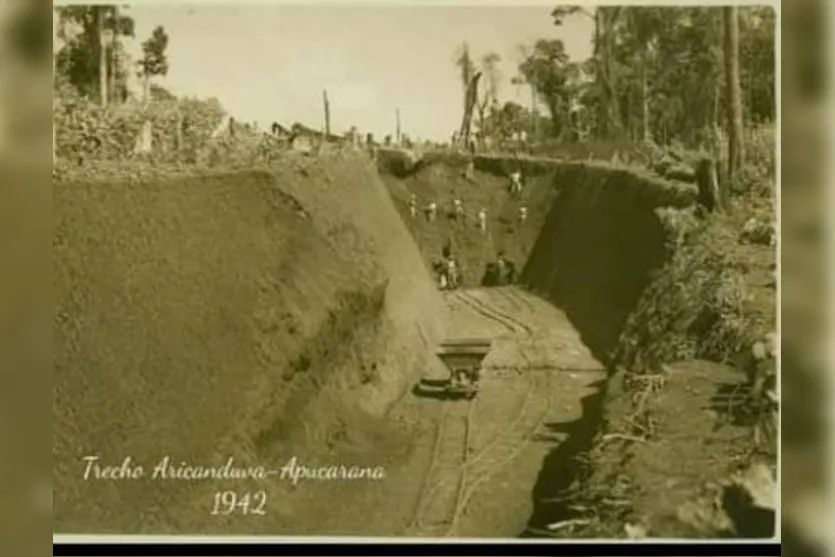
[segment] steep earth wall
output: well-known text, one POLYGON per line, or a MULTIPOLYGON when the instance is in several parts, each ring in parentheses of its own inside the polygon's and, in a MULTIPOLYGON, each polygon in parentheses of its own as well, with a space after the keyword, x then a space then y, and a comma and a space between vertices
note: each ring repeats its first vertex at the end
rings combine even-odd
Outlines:
MULTIPOLYGON (((122 172, 95 172, 96 179, 68 178, 54 183, 53 281, 54 309, 53 453, 56 533, 205 531, 217 482, 150 481, 153 468, 165 456, 194 465, 218 466, 234 455, 237 466, 276 465, 304 445, 307 454, 338 454, 339 445, 354 442, 362 426, 380 418, 427 366, 439 366, 433 355, 434 343, 443 335, 444 309, 418 253, 372 166, 361 158, 289 158, 277 170, 195 174, 165 174, 147 169, 128 177, 122 172), (144 468, 145 478, 118 482, 83 480, 87 455, 99 456, 102 464, 120 465, 126 457, 144 468)), ((241 527, 253 532, 251 518, 241 527)))
POLYGON ((695 202, 696 191, 692 186, 669 182, 633 171, 600 163, 562 163, 554 171, 553 185, 557 193, 523 272, 522 282, 564 310, 582 335, 585 343, 605 363, 631 311, 635 309, 642 291, 648 286, 653 272, 663 265, 666 253, 664 247, 668 237, 655 210, 664 207, 685 207, 695 202))
POLYGON ((540 158, 479 155, 472 158, 476 174, 472 183, 462 178, 466 156, 431 154, 419 160, 392 150, 378 153, 378 165, 390 192, 428 262, 440 257, 440 246, 450 237, 459 248, 467 284, 477 284, 486 263, 494 261, 498 251, 502 251, 522 270, 520 282, 565 311, 599 360, 606 362, 628 317, 654 272, 664 263, 667 236, 656 210, 665 207, 686 207, 696 202, 696 186, 662 179, 647 171, 599 162, 574 162, 540 158), (434 200, 444 212, 453 198, 462 198, 469 214, 465 226, 448 223, 442 214, 434 225, 408 216, 407 202, 412 193, 423 203, 434 200), (512 197, 507 193, 508 175, 518 167, 526 180, 521 197, 512 197), (489 234, 481 234, 476 225, 475 214, 479 207, 487 207, 490 220, 489 234), (527 206, 530 218, 524 227, 516 221, 519 206, 527 206))

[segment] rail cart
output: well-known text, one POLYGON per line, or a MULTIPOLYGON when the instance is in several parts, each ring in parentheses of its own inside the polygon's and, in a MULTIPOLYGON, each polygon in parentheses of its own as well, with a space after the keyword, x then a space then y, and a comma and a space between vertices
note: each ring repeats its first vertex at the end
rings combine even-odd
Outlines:
POLYGON ((488 339, 476 338, 469 338, 465 339, 453 339, 443 342, 436 353, 450 371, 450 375, 445 384, 444 391, 448 394, 472 399, 478 392, 482 363, 492 347, 492 341, 488 339))

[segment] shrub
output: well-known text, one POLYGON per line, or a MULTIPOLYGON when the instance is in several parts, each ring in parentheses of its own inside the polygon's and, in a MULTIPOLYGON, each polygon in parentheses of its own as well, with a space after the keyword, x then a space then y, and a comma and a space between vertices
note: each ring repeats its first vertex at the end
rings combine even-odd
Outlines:
POLYGON ((150 122, 152 131, 153 159, 173 162, 184 156, 194 158, 194 154, 205 145, 224 118, 224 112, 217 100, 211 99, 207 101, 191 98, 156 101, 145 106, 135 102, 105 109, 67 89, 62 89, 53 111, 56 140, 56 154, 58 158, 76 161, 87 160, 122 161, 133 157, 137 139, 145 122, 150 122), (178 138, 182 138, 182 145, 177 149, 178 138))
POLYGON ((626 323, 616 355, 617 364, 631 368, 636 372, 655 370, 664 363, 694 358, 702 358, 723 362, 735 355, 748 344, 752 323, 744 307, 750 295, 744 277, 744 271, 735 251, 739 241, 737 228, 732 218, 725 216, 715 216, 701 222, 697 219, 692 208, 683 210, 668 208, 659 211, 659 217, 669 233, 671 258, 656 275, 626 323))

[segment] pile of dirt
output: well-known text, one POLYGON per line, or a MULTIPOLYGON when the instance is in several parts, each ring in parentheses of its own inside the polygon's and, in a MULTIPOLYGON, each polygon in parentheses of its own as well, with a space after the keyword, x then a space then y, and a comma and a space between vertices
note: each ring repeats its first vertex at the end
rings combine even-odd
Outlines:
MULTIPOLYGON (((350 447, 358 465, 374 465, 374 442, 406 444, 401 431, 388 431, 382 416, 427 366, 439 366, 431 351, 443 333, 444 309, 418 253, 369 162, 357 157, 309 158, 290 156, 270 171, 168 172, 145 168, 128 176, 122 171, 72 172, 53 185, 54 337, 53 431, 55 532, 114 532, 253 531, 251 517, 219 519, 209 515, 217 481, 150 480, 153 468, 168 455, 172 465, 221 466, 233 455, 237 466, 276 468, 302 447, 307 458, 326 454, 337 459, 342 447, 350 447), (84 481, 85 456, 98 456, 102 464, 121 465, 128 456, 145 470, 143 479, 84 481), (355 452, 356 446, 365 447, 365 460, 355 452)), ((224 484, 229 490, 266 489, 274 501, 289 488, 285 484, 238 481, 224 484)), ((265 531, 277 532, 273 519, 263 523, 265 531)))

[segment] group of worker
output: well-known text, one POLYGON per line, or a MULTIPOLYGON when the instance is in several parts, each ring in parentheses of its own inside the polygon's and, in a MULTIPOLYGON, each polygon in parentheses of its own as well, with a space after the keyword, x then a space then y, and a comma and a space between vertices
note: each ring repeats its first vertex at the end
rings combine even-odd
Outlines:
MULTIPOLYGON (((454 198, 447 214, 449 219, 456 221, 462 224, 465 223, 466 213, 463 202, 460 198, 454 198)), ((423 211, 426 221, 432 223, 437 220, 438 206, 436 202, 432 201, 424 207, 423 211)), ((488 217, 488 213, 486 208, 482 207, 477 214, 477 221, 478 227, 483 233, 487 233, 488 217)), ((418 202, 416 194, 411 194, 409 202, 409 208, 410 216, 414 219, 418 217, 418 202)), ((520 224, 524 224, 528 216, 528 210, 526 206, 520 206, 518 209, 518 220, 520 224)))
MULTIPOLYGON (((447 213, 448 218, 459 223, 464 224, 466 217, 466 213, 463 202, 459 197, 455 197, 452 201, 451 205, 447 213)), ((517 170, 510 174, 509 192, 513 196, 517 196, 521 193, 522 187, 522 179, 521 172, 517 170)), ((428 223, 432 223, 436 221, 438 213, 438 204, 433 200, 423 208, 424 217, 428 223)), ((482 233, 486 233, 488 225, 488 215, 486 207, 482 207, 477 214, 477 224, 482 233)), ((415 219, 418 217, 419 209, 417 194, 411 194, 409 201, 409 211, 411 218, 415 219)), ((528 208, 523 205, 518 208, 518 222, 523 225, 526 221, 528 216, 528 208)))

